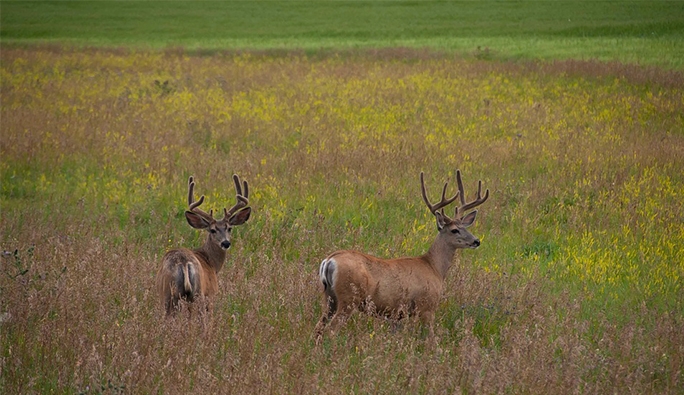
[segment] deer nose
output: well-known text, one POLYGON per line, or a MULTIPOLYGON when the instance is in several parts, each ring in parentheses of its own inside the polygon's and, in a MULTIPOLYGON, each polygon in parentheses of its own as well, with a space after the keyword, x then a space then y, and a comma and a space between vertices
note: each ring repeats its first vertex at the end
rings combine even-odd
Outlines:
POLYGON ((479 247, 480 245, 480 241, 479 239, 475 239, 473 243, 474 248, 479 247))
POLYGON ((226 241, 228 240, 221 242, 221 247, 224 249, 228 249, 231 245, 230 241, 226 241))

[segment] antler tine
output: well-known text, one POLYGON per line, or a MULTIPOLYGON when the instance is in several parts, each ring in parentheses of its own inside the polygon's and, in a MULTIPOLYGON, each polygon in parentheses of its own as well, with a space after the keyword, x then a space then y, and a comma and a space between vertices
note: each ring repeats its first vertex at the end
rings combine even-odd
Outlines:
POLYGON ((433 205, 430 202, 426 190, 424 180, 424 174, 423 172, 420 173, 421 189, 422 196, 431 213, 434 214, 439 210, 451 203, 459 196, 458 191, 453 197, 446 199, 446 193, 448 183, 445 183, 442 192, 441 201, 433 205))
POLYGON ((214 220, 212 213, 207 213, 200 209, 198 207, 204 202, 205 196, 202 194, 198 201, 194 202, 194 188, 195 184, 194 179, 191 175, 188 182, 189 186, 188 199, 188 206, 189 206, 188 210, 196 213, 204 217, 209 220, 214 220))
POLYGON ((465 205, 465 196, 464 189, 462 181, 460 169, 457 169, 456 178, 457 178, 457 182, 460 198, 461 206, 465 205))
POLYGON ((194 189, 194 180, 193 176, 190 176, 189 178, 188 185, 189 189, 188 198, 188 205, 191 207, 194 201, 193 193, 194 189))
POLYGON ((242 188, 241 188, 239 176, 236 174, 233 175, 233 179, 234 183, 237 194, 238 195, 242 196, 248 200, 249 190, 248 184, 246 180, 243 180, 242 185, 243 183, 242 188), (243 191, 244 189, 244 193, 243 195, 243 191))
POLYGON ((457 218, 459 218, 468 210, 478 206, 484 203, 488 199, 489 195, 489 189, 486 190, 483 197, 481 192, 482 188, 482 181, 478 179, 478 188, 477 195, 476 199, 466 204, 464 191, 460 173, 460 170, 457 170, 457 180, 460 196, 461 194, 461 206, 455 208, 455 213, 457 218))
POLYGON ((249 205, 248 195, 249 193, 249 189, 247 181, 243 181, 242 186, 238 175, 234 174, 233 179, 236 191, 236 197, 237 201, 235 205, 229 209, 224 209, 224 219, 228 220, 227 219, 238 210, 243 208, 249 205), (244 190, 244 196, 243 193, 243 188, 244 190))
POLYGON ((238 175, 236 174, 234 174, 232 178, 234 183, 237 195, 242 195, 242 192, 240 180, 238 175))

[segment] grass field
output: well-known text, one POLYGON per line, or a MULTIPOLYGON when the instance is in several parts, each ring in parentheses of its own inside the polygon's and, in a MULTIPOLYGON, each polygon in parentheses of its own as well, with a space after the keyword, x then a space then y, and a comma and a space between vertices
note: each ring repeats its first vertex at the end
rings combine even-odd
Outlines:
POLYGON ((593 63, 515 64, 460 60, 407 50, 309 57, 301 54, 229 54, 200 57, 177 51, 155 52, 90 50, 12 49, 2 51, 1 225, 2 263, 0 312, 2 349, 0 389, 5 393, 195 392, 248 393, 395 393, 402 391, 425 393, 682 393, 684 290, 682 286, 684 157, 681 74, 593 63), (452 178, 459 167, 470 192, 479 177, 492 192, 472 230, 484 243, 479 249, 464 252, 447 280, 447 291, 437 314, 437 345, 429 345, 412 324, 394 334, 385 322, 356 315, 346 327, 316 348, 310 333, 322 312, 316 272, 320 259, 337 248, 353 248, 386 257, 424 253, 435 234, 433 220, 419 197, 418 172, 425 170, 430 188, 452 178), (203 236, 189 227, 183 218, 187 177, 193 174, 212 208, 233 202, 230 176, 234 171, 252 183, 253 220, 237 230, 228 263, 220 275, 221 291, 212 316, 201 322, 165 321, 152 286, 161 255, 170 247, 198 245, 203 236))
POLYGON ((684 394, 684 77, 682 73, 682 2, 655 2, 9 2, 0 3, 0 182, 0 393, 377 393, 684 394), (386 321, 355 314, 345 327, 316 346, 311 332, 323 311, 317 272, 319 262, 335 249, 356 249, 383 257, 423 254, 436 235, 435 223, 421 199, 418 174, 424 170, 431 197, 446 180, 453 186, 456 169, 461 169, 469 195, 481 178, 491 194, 470 230, 483 241, 480 249, 463 251, 450 273, 436 319, 436 343, 426 338, 423 329, 410 321, 397 331, 386 321), (253 215, 247 225, 236 228, 227 264, 219 274, 220 291, 210 316, 166 320, 154 289, 154 278, 165 250, 199 245, 205 236, 189 227, 184 217, 188 176, 194 175, 208 210, 233 204, 233 172, 250 181, 253 215))
POLYGON ((428 48, 493 59, 585 59, 614 60, 680 69, 684 68, 684 1, 602 1, 548 0, 499 1, 478 1, 100 1, 3 1, 0 7, 0 37, 5 44, 22 44, 48 41, 83 46, 162 48, 173 46, 203 50, 284 48, 317 51, 321 49, 394 47, 428 48))

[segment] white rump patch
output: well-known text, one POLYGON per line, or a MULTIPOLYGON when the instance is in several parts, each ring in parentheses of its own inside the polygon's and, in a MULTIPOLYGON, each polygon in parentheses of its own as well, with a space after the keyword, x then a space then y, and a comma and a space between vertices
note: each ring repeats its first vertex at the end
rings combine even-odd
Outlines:
POLYGON ((326 290, 332 287, 333 285, 334 276, 336 267, 336 262, 332 259, 326 259, 321 262, 319 269, 319 277, 326 290))

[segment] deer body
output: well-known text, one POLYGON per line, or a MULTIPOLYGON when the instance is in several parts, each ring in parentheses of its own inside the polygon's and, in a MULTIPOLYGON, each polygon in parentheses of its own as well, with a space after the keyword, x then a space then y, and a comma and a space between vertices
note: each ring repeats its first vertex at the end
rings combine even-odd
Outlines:
POLYGON ((194 228, 208 231, 206 240, 202 246, 194 250, 183 248, 168 251, 163 257, 161 267, 156 278, 156 284, 159 295, 167 315, 172 315, 180 309, 179 301, 184 300, 191 303, 198 299, 203 299, 207 301, 207 310, 211 308, 211 299, 218 291, 218 273, 225 262, 227 249, 231 246, 230 233, 233 226, 241 225, 247 221, 251 213, 251 209, 248 205, 248 183, 244 182, 244 194, 243 196, 238 176, 233 176, 237 192, 237 203, 229 210, 224 209, 224 218, 218 221, 212 217, 213 212, 207 213, 197 208, 205 200, 203 195, 198 202, 194 202, 193 191, 194 184, 192 176, 189 181, 189 210, 185 212, 187 221, 194 228))
POLYGON ((364 311, 372 310, 376 314, 384 316, 411 314, 416 311, 429 312, 438 301, 442 288, 442 278, 426 259, 405 258, 386 260, 356 251, 343 250, 334 253, 325 259, 321 266, 323 274, 321 280, 324 284, 326 295, 335 305, 334 310, 349 310, 358 309, 364 311), (367 305, 372 301, 372 306, 367 305))
POLYGON ((216 257, 212 260, 201 249, 193 250, 182 248, 172 250, 166 253, 162 260, 162 266, 157 277, 157 286, 166 311, 170 313, 178 307, 179 300, 183 299, 192 302, 198 297, 211 297, 218 292, 218 272, 224 263, 226 254, 221 250, 222 256, 216 257))
POLYGON ((432 336, 435 311, 442 296, 445 278, 452 264, 457 249, 478 247, 481 242, 465 229, 474 222, 477 211, 462 215, 468 209, 483 203, 488 197, 488 190, 482 198, 480 182, 477 199, 467 204, 464 201, 460 172, 456 172, 459 185, 459 193, 449 199, 445 198, 446 184, 443 190, 441 202, 435 205, 429 204, 421 172, 421 185, 424 200, 436 218, 439 233, 427 253, 418 257, 407 257, 395 259, 381 259, 358 251, 342 250, 333 253, 323 260, 319 268, 319 277, 323 286, 327 310, 317 325, 315 331, 317 339, 321 337, 325 327, 330 323, 334 326, 341 324, 355 310, 360 310, 370 314, 398 319, 408 316, 418 316, 423 323, 428 325, 432 336), (443 207, 454 201, 461 194, 462 207, 456 209, 456 216, 452 219, 443 214, 443 207))

